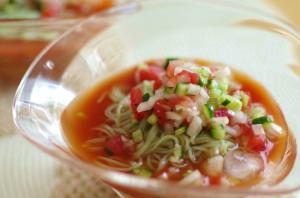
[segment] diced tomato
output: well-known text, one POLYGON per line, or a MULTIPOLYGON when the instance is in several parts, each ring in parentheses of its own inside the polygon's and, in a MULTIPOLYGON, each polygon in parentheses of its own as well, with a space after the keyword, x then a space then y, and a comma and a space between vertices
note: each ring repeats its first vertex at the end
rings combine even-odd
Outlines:
POLYGON ((228 109, 224 108, 220 108, 220 109, 214 111, 214 117, 225 117, 232 118, 233 116, 228 109))
POLYGON ((139 88, 132 88, 130 93, 130 97, 131 107, 136 119, 141 120, 147 116, 148 114, 149 113, 145 111, 143 112, 137 112, 137 108, 140 103, 142 103, 143 100, 142 99, 143 93, 141 89, 139 88))
POLYGON ((250 123, 245 123, 247 124, 239 124, 239 125, 241 129, 241 135, 243 135, 248 137, 252 137, 254 134, 253 129, 252 131, 252 127, 250 123))
POLYGON ((191 107, 193 104, 193 103, 192 99, 186 96, 181 96, 177 97, 171 98, 169 100, 169 104, 171 108, 175 109, 176 105, 181 104, 187 107, 191 107))
POLYGON ((116 136, 110 139, 106 142, 105 149, 107 153, 107 154, 112 155, 122 155, 126 154, 126 148, 125 150, 124 145, 121 138, 121 135, 117 135, 119 136, 116 136))
POLYGON ((57 0, 45 0, 47 1, 43 2, 42 12, 42 16, 47 17, 53 17, 58 16, 58 14, 62 11, 63 7, 63 3, 61 1, 57 0))
POLYGON ((175 68, 179 66, 181 66, 185 63, 183 61, 179 60, 173 60, 175 61, 170 61, 168 66, 167 67, 167 74, 169 77, 173 77, 174 76, 175 68))
POLYGON ((162 67, 154 66, 149 66, 146 68, 138 71, 139 73, 139 79, 140 81, 149 80, 153 80, 155 81, 154 85, 154 89, 156 89, 160 88, 162 84, 161 77, 165 72, 165 71, 162 67))
POLYGON ((221 177, 219 176, 215 176, 217 177, 210 177, 209 180, 210 185, 215 186, 219 186, 221 183, 221 177))
POLYGON ((155 104, 153 108, 153 111, 155 115, 159 118, 158 123, 162 125, 166 123, 167 122, 166 113, 166 112, 170 110, 170 108, 167 100, 163 99, 159 100, 158 100, 155 104))
POLYGON ((258 152, 265 151, 267 147, 266 137, 262 135, 257 135, 253 136, 253 137, 249 139, 248 144, 248 148, 253 151, 256 152, 258 152))
POLYGON ((198 74, 192 72, 186 71, 188 70, 184 70, 182 71, 178 74, 175 77, 177 81, 177 83, 187 83, 198 84, 199 82, 199 78, 198 74))
POLYGON ((256 152, 268 151, 266 150, 268 149, 272 149, 269 147, 273 145, 269 145, 265 136, 263 135, 255 135, 253 131, 252 127, 250 123, 246 123, 248 124, 241 124, 239 125, 241 129, 242 133, 242 137, 246 137, 247 140, 248 141, 244 142, 244 146, 245 146, 250 150, 256 152))

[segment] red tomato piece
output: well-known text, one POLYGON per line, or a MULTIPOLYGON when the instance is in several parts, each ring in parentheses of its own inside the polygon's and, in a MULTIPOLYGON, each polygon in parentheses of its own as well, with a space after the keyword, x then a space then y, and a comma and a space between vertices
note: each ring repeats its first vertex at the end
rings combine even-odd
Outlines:
POLYGON ((126 154, 126 149, 124 147, 121 137, 121 135, 117 135, 119 136, 116 136, 112 138, 107 141, 105 147, 106 151, 108 154, 117 155, 122 155, 126 154))
POLYGON ((219 176, 215 176, 217 177, 210 177, 209 180, 210 185, 215 186, 219 186, 221 183, 221 177, 219 176))
POLYGON ((173 77, 174 76, 175 68, 179 66, 181 66, 185 63, 183 61, 179 60, 172 60, 174 61, 170 61, 168 66, 167 67, 167 74, 169 77, 173 77))
POLYGON ((153 80, 155 81, 154 85, 154 89, 158 89, 162 84, 161 77, 165 72, 165 71, 162 67, 154 66, 148 66, 148 67, 139 71, 139 77, 140 81, 149 80, 153 80))
POLYGON ((57 0, 48 0, 44 2, 42 10, 42 16, 47 17, 53 17, 58 16, 58 14, 62 11, 63 7, 63 3, 61 1, 57 0))
POLYGON ((239 124, 239 125, 241 129, 241 135, 243 135, 248 137, 252 137, 254 134, 253 129, 252 131, 252 127, 250 123, 245 123, 247 124, 239 124))
POLYGON ((232 118, 233 116, 228 109, 224 108, 220 108, 220 109, 214 111, 214 117, 225 117, 232 118))
POLYGON ((162 125, 166 123, 168 121, 166 117, 166 112, 170 110, 171 109, 167 100, 163 99, 159 100, 155 103, 155 104, 153 108, 153 111, 155 115, 159 118, 158 123, 162 125))
POLYGON ((141 120, 147 116, 148 114, 148 112, 144 111, 146 112, 137 112, 137 108, 140 103, 142 103, 143 100, 142 99, 143 93, 141 89, 139 88, 132 88, 130 93, 130 97, 131 107, 136 119, 141 120))
POLYGON ((198 74, 192 72, 186 71, 188 70, 184 70, 182 71, 178 74, 175 76, 178 83, 187 83, 198 84, 199 82, 199 78, 198 74))
POLYGON ((267 144, 265 136, 261 135, 256 135, 249 139, 248 144, 248 148, 253 151, 256 152, 258 152, 265 151, 267 147, 267 144))

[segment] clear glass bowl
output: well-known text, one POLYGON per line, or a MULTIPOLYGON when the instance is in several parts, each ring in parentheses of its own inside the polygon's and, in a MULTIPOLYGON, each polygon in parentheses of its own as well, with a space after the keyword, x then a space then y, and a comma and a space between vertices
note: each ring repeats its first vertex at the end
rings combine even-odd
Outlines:
POLYGON ((93 175, 115 188, 128 194, 149 197, 241 197, 248 195, 262 195, 271 196, 290 193, 300 189, 300 160, 295 156, 299 150, 294 140, 300 140, 300 125, 298 119, 300 111, 300 65, 300 42, 299 35, 291 26, 277 19, 251 9, 223 1, 221 2, 198 0, 153 0, 130 4, 93 16, 71 28, 48 45, 35 60, 21 82, 15 97, 13 111, 15 122, 23 136, 43 151, 69 164, 80 168, 93 175), (60 116, 65 107, 81 92, 106 76, 117 71, 149 58, 166 57, 196 57, 221 62, 248 74, 264 85, 276 99, 295 138, 291 135, 288 139, 285 158, 269 179, 269 184, 247 188, 203 187, 183 187, 170 182, 153 179, 148 179, 103 169, 81 160, 72 153, 64 140, 60 123, 60 116), (272 185, 287 174, 286 178, 277 185, 272 185), (295 159, 294 165, 289 173, 295 159))

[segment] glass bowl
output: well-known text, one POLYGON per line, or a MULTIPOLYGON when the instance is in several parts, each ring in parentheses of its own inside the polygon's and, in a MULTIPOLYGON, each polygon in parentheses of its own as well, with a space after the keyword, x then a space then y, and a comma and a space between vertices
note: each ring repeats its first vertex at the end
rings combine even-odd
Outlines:
POLYGON ((20 84, 15 97, 13 108, 13 113, 15 122, 23 136, 42 150, 60 160, 82 169, 122 192, 141 197, 242 197, 250 195, 259 195, 272 196, 290 193, 300 189, 300 159, 295 157, 300 148, 296 146, 295 140, 300 139, 300 125, 298 119, 300 108, 300 69, 300 43, 299 34, 285 22, 252 9, 223 1, 219 2, 199 0, 154 0, 128 4, 121 7, 117 7, 89 18, 72 27, 49 44, 36 58, 20 84), (269 183, 249 188, 235 187, 230 188, 222 187, 183 187, 167 181, 143 178, 100 168, 82 160, 71 152, 64 138, 60 123, 60 116, 65 107, 79 94, 87 88, 111 74, 118 71, 131 66, 146 59, 162 57, 174 57, 174 56, 206 59, 221 62, 248 74, 266 87, 277 101, 285 117, 291 132, 288 138, 285 157, 270 176, 269 183))

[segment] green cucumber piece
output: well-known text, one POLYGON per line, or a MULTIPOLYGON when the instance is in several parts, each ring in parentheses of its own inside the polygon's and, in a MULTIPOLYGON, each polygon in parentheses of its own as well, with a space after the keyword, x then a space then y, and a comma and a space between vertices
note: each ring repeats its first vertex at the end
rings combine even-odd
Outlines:
POLYGON ((135 142, 139 142, 143 141, 143 132, 139 129, 137 130, 132 133, 132 137, 134 141, 135 142))
POLYGON ((221 104, 226 103, 224 104, 229 103, 226 106, 228 109, 235 111, 240 111, 242 107, 242 103, 239 99, 232 96, 223 94, 223 95, 220 96, 219 100, 221 104), (230 103, 226 102, 228 100, 229 102, 230 103))
POLYGON ((151 124, 151 125, 155 125, 157 123, 158 119, 158 117, 154 114, 152 114, 147 118, 147 122, 151 124))
POLYGON ((177 95, 182 96, 187 95, 189 84, 185 83, 177 83, 176 85, 175 92, 177 95))
POLYGON ((151 170, 147 168, 140 167, 138 168, 133 169, 133 173, 139 176, 146 177, 151 177, 153 173, 152 172, 151 170))
POLYGON ((183 126, 175 130, 175 135, 177 136, 181 135, 185 133, 187 129, 186 126, 183 126))
POLYGON ((214 117, 214 109, 213 105, 209 104, 205 104, 203 107, 203 113, 206 119, 212 119, 210 118, 214 117))
POLYGON ((211 136, 215 139, 219 140, 223 140, 225 136, 225 130, 223 125, 219 124, 214 124, 211 129, 211 136))

